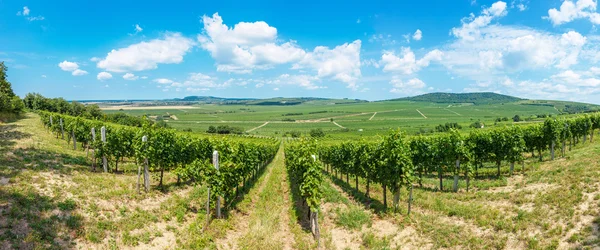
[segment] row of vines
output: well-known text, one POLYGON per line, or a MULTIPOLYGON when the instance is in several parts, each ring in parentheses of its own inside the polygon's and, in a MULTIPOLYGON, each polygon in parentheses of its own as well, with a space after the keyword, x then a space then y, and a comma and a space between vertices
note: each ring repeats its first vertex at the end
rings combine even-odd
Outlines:
MULTIPOLYGON (((466 189, 469 190, 469 183, 474 176, 479 176, 484 166, 494 166, 496 172, 484 171, 489 175, 495 175, 499 178, 504 173, 512 174, 516 164, 520 163, 524 169, 525 157, 535 157, 542 161, 544 152, 549 151, 549 157, 553 160, 558 149, 563 157, 567 147, 593 139, 594 132, 600 128, 600 114, 594 114, 566 119, 548 119, 543 123, 507 127, 488 130, 475 130, 468 134, 462 134, 456 130, 431 136, 406 137, 398 130, 376 141, 351 141, 328 145, 324 143, 318 146, 302 141, 285 152, 290 159, 286 162, 291 169, 303 169, 316 163, 310 162, 310 154, 318 155, 318 159, 324 164, 326 170, 340 179, 345 179, 349 183, 349 177, 353 176, 357 191, 360 177, 366 181, 365 197, 369 197, 370 186, 374 183, 381 185, 384 193, 383 200, 384 206, 387 207, 387 189, 394 194, 394 207, 398 207, 399 192, 403 186, 411 190, 414 182, 423 187, 424 176, 436 176, 440 179, 439 189, 443 190, 443 177, 449 175, 453 177, 453 191, 458 191, 458 183, 461 176, 466 182, 466 189), (503 171, 501 167, 503 163, 509 164, 509 168, 503 171)), ((291 176, 301 180, 301 176, 291 176)), ((310 193, 319 193, 312 189, 310 193)))
POLYGON ((185 133, 180 133, 170 129, 147 125, 140 128, 125 126, 77 117, 41 111, 39 114, 43 124, 58 137, 60 136, 69 141, 81 143, 83 149, 93 149, 94 162, 105 157, 114 167, 113 172, 118 171, 118 164, 126 160, 134 161, 139 165, 145 165, 153 172, 159 174, 159 186, 163 185, 163 176, 165 171, 172 171, 181 179, 195 183, 208 185, 214 197, 222 197, 227 201, 231 201, 238 192, 240 184, 245 186, 249 180, 254 180, 261 171, 274 157, 279 147, 279 141, 272 139, 251 139, 220 137, 203 137, 185 133), (219 152, 219 169, 215 168, 211 160, 215 150, 219 152), (105 141, 101 140, 101 130, 105 130, 105 141))

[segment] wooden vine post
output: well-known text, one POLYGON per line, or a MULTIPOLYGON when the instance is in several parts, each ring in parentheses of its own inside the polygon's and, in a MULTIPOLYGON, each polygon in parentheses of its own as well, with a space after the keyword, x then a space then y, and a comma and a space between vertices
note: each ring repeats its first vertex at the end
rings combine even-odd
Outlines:
MULTIPOLYGON (((149 179, 148 164, 148 160, 146 156, 144 159, 143 165, 144 163, 144 184, 145 192, 148 192, 149 188, 149 179)), ((138 177, 137 184, 138 194, 142 192, 140 192, 141 181, 141 177, 142 173, 141 172, 141 165, 139 165, 138 168, 138 177)), ((144 135, 142 138, 143 148, 146 148, 147 138, 148 137, 144 135)))
POLYGON ((410 217, 411 210, 411 206, 413 199, 413 185, 411 184, 409 188, 409 192, 408 207, 408 214, 410 217))
POLYGON ((76 150, 76 148, 77 150, 76 145, 75 130, 74 129, 70 132, 72 132, 71 135, 72 135, 73 143, 73 149, 76 150))
MULTIPOLYGON (((217 150, 213 151, 213 164, 218 173, 219 170, 219 154, 217 150)), ((219 196, 217 196, 216 205, 216 214, 217 218, 221 218, 221 206, 220 201, 221 203, 221 197, 219 196)))
MULTIPOLYGON (((104 147, 105 142, 106 144, 106 129, 103 125, 103 127, 101 127, 101 138, 103 146, 104 147)), ((105 153, 103 153, 102 158, 103 162, 103 169, 105 173, 108 172, 108 165, 105 153)), ((104 150, 102 151, 103 152, 104 152, 104 150)))

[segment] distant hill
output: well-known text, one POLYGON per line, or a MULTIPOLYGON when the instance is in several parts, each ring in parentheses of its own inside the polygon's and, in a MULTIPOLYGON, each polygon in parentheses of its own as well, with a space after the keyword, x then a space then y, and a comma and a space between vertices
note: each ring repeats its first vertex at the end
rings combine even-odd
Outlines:
POLYGON ((395 99, 393 100, 403 100, 423 102, 442 103, 472 103, 475 105, 493 104, 500 103, 505 103, 521 101, 527 99, 523 99, 511 96, 505 95, 489 92, 465 93, 444 93, 438 92, 436 93, 431 93, 410 97, 395 99))
POLYGON ((209 96, 189 96, 182 99, 174 99, 170 101, 190 102, 210 104, 225 104, 223 105, 231 104, 254 105, 273 106, 271 105, 280 106, 286 106, 302 104, 307 103, 320 103, 341 104, 348 103, 367 102, 367 101, 356 99, 338 99, 320 98, 310 97, 288 98, 278 97, 265 99, 247 98, 225 98, 209 96))

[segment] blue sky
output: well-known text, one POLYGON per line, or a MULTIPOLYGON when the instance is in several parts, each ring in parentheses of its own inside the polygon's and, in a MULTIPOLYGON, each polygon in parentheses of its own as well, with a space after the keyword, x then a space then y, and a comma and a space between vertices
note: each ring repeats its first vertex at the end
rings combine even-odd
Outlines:
POLYGON ((556 99, 600 103, 600 37, 597 30, 600 20, 596 0, 525 0, 487 1, 481 0, 389 1, 252 1, 12 1, 0 1, 0 59, 9 66, 9 78, 17 94, 23 96, 29 92, 38 92, 46 96, 78 100, 101 99, 157 99, 201 95, 228 97, 288 97, 305 96, 381 100, 438 91, 453 92, 489 91, 537 99, 556 99))

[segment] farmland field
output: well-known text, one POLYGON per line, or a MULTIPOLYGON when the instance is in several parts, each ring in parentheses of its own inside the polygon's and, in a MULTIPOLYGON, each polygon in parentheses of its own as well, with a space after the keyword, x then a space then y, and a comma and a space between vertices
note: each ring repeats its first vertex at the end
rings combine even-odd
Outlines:
MULTIPOLYGON (((307 103, 290 106, 225 105, 211 104, 201 104, 188 106, 184 109, 171 108, 167 106, 150 108, 136 107, 132 110, 125 107, 120 110, 113 107, 106 107, 105 112, 110 113, 122 112, 130 115, 139 116, 146 115, 151 117, 163 116, 171 127, 181 130, 189 129, 195 132, 205 132, 209 126, 227 125, 241 128, 244 132, 268 122, 268 124, 247 133, 253 134, 278 137, 287 132, 296 131, 306 134, 312 129, 320 128, 333 139, 337 138, 368 137, 386 134, 391 129, 399 128, 413 135, 424 130, 432 130, 438 125, 450 122, 455 122, 461 125, 465 131, 469 131, 469 126, 477 121, 483 122, 486 127, 503 126, 512 123, 512 118, 516 115, 526 118, 538 115, 559 115, 559 111, 553 107, 547 106, 537 106, 514 103, 480 105, 433 103, 406 101, 385 101, 342 104, 333 104, 325 102, 307 103), (509 121, 495 123, 496 118, 508 118, 509 121)), ((531 121, 544 121, 534 117, 531 121)))

